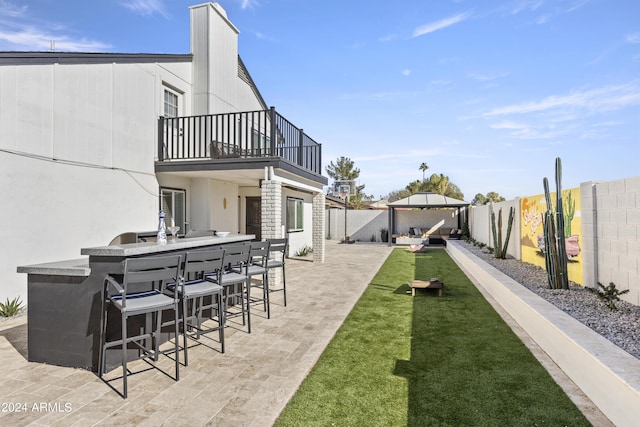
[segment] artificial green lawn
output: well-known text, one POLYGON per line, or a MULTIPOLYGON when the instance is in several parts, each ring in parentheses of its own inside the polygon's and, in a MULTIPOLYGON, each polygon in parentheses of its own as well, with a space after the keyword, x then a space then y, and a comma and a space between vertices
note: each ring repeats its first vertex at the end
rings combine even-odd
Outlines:
POLYGON ((590 425, 583 415, 443 250, 432 249, 425 253, 411 253, 405 249, 394 249, 278 420, 276 426, 376 426, 430 426, 434 425, 471 426, 573 426, 590 425), (427 280, 433 277, 439 277, 445 284, 443 297, 438 298, 436 290, 419 290, 413 299, 407 282, 413 278, 427 280))

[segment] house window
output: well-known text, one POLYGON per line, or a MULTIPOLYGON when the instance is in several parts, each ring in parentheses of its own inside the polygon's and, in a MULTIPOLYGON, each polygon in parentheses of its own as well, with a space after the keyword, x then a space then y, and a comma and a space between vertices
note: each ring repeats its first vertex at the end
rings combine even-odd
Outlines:
POLYGON ((177 234, 180 235, 185 235, 186 207, 186 191, 179 189, 161 188, 161 195, 160 200, 161 208, 165 213, 165 222, 166 226, 177 225, 175 226, 181 227, 177 234))
POLYGON ((164 93, 164 116, 168 118, 178 117, 179 108, 178 103, 179 98, 177 94, 165 88, 164 93))
POLYGON ((303 231, 303 216, 304 212, 303 208, 304 206, 302 199, 292 198, 287 198, 287 231, 292 232, 303 231))

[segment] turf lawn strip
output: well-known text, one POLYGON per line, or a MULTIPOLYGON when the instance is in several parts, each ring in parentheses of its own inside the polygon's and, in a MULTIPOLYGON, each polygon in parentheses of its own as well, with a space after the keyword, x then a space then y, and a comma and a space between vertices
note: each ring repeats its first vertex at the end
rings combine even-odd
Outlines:
MULTIPOLYGON (((405 249, 394 249, 278 420, 276 426, 325 425, 351 426, 378 425, 390 426, 463 425, 486 426, 589 426, 589 422, 451 259, 444 250, 432 249, 425 253, 415 254, 405 249), (439 277, 445 284, 443 297, 439 298, 436 290, 419 290, 413 298, 407 281, 414 279, 427 280, 433 277, 439 277)), ((337 282, 331 286, 347 286, 337 282)))

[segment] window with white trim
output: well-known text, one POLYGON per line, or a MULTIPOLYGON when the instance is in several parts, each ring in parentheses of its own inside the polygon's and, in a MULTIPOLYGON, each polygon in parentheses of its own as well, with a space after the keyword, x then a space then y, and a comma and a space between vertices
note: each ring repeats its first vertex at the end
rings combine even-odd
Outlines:
POLYGON ((186 207, 186 191, 181 189, 161 188, 160 191, 161 195, 160 200, 161 208, 165 213, 165 223, 167 227, 173 225, 180 227, 180 230, 176 233, 179 235, 185 235, 186 207))
POLYGON ((287 200, 287 232, 294 232, 303 231, 304 204, 303 199, 292 198, 288 197, 287 200))
POLYGON ((179 109, 179 98, 178 94, 170 90, 165 88, 164 93, 164 117, 170 118, 174 117, 178 117, 179 109))

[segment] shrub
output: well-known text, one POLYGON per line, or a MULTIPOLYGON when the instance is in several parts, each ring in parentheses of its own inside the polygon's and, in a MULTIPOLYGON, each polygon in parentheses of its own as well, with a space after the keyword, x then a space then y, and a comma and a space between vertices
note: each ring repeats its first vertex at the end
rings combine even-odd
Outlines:
POLYGON ((598 288, 587 288, 592 292, 597 295, 600 299, 604 301, 607 307, 612 310, 617 310, 617 306, 615 304, 616 301, 620 301, 619 296, 629 292, 629 289, 624 290, 620 291, 612 281, 607 287, 598 282, 598 288))
POLYGON ((306 245, 302 247, 295 253, 295 256, 302 257, 306 256, 313 252, 313 249, 309 246, 306 245))
POLYGON ((22 301, 20 301, 20 297, 17 297, 10 301, 9 301, 8 297, 5 303, 0 302, 0 317, 12 317, 18 314, 22 308, 22 301))

